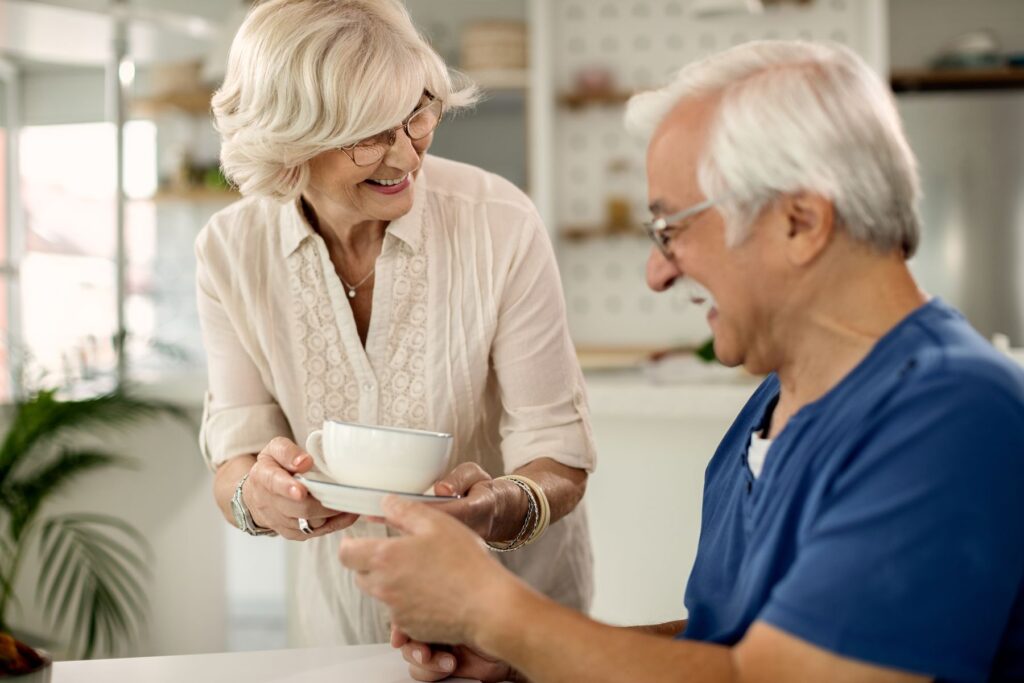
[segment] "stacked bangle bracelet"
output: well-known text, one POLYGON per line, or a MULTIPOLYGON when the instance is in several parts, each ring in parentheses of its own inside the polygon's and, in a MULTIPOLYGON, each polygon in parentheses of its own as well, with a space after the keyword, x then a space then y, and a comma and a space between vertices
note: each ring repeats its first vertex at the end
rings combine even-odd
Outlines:
POLYGON ((506 475, 498 478, 509 480, 521 489, 527 496, 528 507, 524 523, 516 537, 510 541, 502 542, 487 542, 490 548, 498 552, 507 552, 519 549, 537 540, 544 532, 550 524, 550 505, 544 492, 538 484, 529 478, 518 475, 506 475))

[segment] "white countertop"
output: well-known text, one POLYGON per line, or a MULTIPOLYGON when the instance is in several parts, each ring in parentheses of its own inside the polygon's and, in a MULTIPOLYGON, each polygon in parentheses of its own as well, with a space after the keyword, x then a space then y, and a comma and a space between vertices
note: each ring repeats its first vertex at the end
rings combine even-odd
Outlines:
MULTIPOLYGON (((59 662, 53 665, 52 683, 222 683, 228 681, 242 681, 246 683, 406 683, 413 680, 408 674, 408 669, 399 652, 387 645, 358 646, 136 658, 59 662)), ((446 681, 469 681, 459 678, 446 681)))
POLYGON ((760 382, 760 378, 736 376, 736 378, 719 381, 690 381, 658 384, 641 372, 585 372, 587 392, 591 413, 594 417, 670 419, 733 419, 738 414, 760 382))
MULTIPOLYGON (((763 378, 750 375, 739 369, 689 362, 661 368, 640 367, 628 369, 598 370, 584 369, 589 403, 592 416, 614 418, 689 419, 732 419, 736 417, 763 378)), ((1007 355, 1024 366, 1024 349, 1006 350, 1007 355)))

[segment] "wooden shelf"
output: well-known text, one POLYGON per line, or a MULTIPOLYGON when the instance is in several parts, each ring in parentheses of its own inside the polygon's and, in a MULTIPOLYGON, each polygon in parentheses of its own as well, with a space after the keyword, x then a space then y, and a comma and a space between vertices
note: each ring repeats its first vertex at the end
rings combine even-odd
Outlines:
POLYGON ((949 69, 895 70, 890 74, 890 85, 895 93, 910 92, 961 91, 1015 89, 1024 88, 1024 68, 999 67, 983 69, 949 69))
POLYGON ((605 92, 581 93, 570 92, 559 95, 558 100, 561 105, 571 109, 577 109, 589 106, 612 106, 624 104, 635 93, 623 91, 607 91, 605 92))
MULTIPOLYGON (((894 92, 909 92, 1020 89, 1024 88, 1024 67, 1001 67, 985 69, 945 69, 895 70, 890 75, 890 84, 894 92)), ((590 106, 608 106, 621 105, 630 99, 637 91, 615 91, 588 93, 563 93, 557 97, 560 105, 571 109, 578 109, 590 106)))
POLYGON ((144 116, 151 116, 170 111, 177 111, 192 114, 210 114, 212 90, 198 88, 191 91, 172 93, 150 97, 134 99, 131 103, 131 107, 133 114, 144 116))
POLYGON ((185 190, 161 190, 151 197, 137 199, 134 201, 145 201, 157 203, 229 203, 241 198, 241 194, 234 190, 222 190, 202 188, 194 188, 185 190))
POLYGON ((523 91, 527 89, 529 84, 529 72, 524 69, 493 69, 487 70, 468 71, 464 74, 483 90, 496 91, 523 91))
POLYGON ((599 239, 607 239, 624 238, 631 239, 640 238, 647 239, 641 227, 625 229, 610 229, 606 226, 594 225, 588 226, 578 225, 576 226, 563 226, 558 234, 567 241, 576 242, 599 239))
POLYGON ((646 347, 584 347, 576 347, 577 358, 583 370, 615 370, 639 368, 651 359, 656 353, 664 351, 664 348, 646 347))

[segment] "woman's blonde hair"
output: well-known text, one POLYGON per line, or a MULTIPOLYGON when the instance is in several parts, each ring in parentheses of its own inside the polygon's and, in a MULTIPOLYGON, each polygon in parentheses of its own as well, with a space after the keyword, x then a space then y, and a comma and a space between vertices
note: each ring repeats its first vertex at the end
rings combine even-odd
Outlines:
POLYGON ((345 146, 399 124, 413 110, 425 90, 443 100, 446 112, 471 105, 478 97, 476 88, 468 83, 457 86, 442 59, 416 30, 405 7, 397 0, 269 0, 253 7, 232 42, 225 81, 212 98, 215 126, 222 139, 221 162, 225 174, 244 195, 260 195, 287 202, 299 196, 308 182, 308 161, 325 150, 345 146))

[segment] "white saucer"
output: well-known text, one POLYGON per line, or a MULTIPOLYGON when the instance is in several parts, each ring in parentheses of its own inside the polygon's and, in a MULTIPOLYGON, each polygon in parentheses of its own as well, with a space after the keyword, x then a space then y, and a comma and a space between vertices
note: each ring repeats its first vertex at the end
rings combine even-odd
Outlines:
POLYGON ((384 516, 379 504, 384 496, 391 494, 410 500, 426 503, 438 503, 458 500, 461 496, 444 496, 413 494, 401 492, 345 485, 341 484, 318 472, 308 472, 304 474, 297 474, 293 477, 303 484, 316 499, 325 507, 339 511, 374 516, 384 516))

